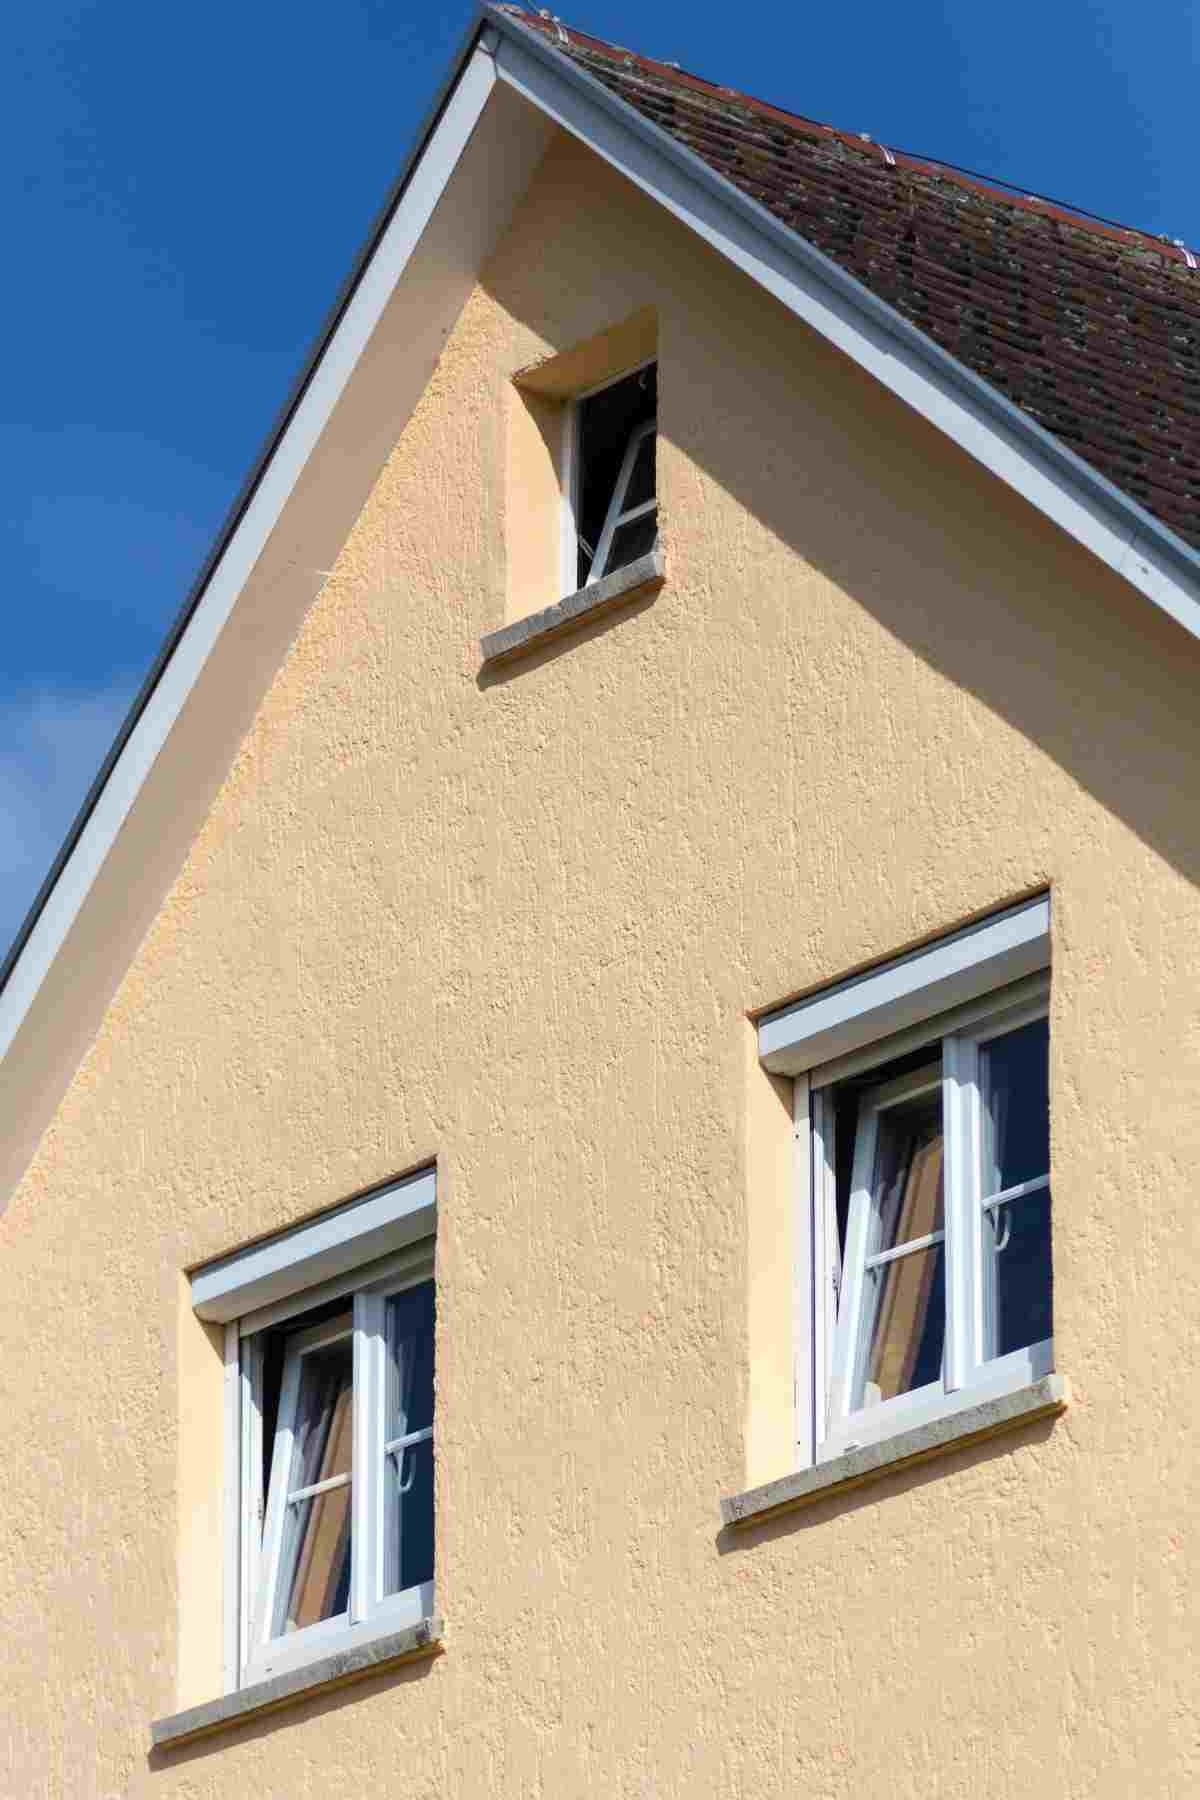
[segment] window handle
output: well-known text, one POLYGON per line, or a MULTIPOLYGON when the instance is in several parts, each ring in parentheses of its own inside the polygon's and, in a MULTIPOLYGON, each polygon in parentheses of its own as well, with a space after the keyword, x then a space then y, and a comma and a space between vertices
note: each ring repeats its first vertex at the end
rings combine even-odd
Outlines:
MULTIPOLYGON (((1003 1219, 1003 1235, 996 1241, 995 1250, 996 1254, 1002 1253, 1008 1246, 1011 1236, 1011 1215, 1006 1209, 1003 1219)), ((996 1208, 997 1213, 1001 1209, 996 1208)))

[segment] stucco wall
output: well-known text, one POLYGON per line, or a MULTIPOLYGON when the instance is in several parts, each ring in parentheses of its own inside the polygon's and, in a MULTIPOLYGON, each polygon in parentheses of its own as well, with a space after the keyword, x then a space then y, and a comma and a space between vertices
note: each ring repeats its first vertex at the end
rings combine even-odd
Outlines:
POLYGON ((1197 647, 617 180, 564 141, 555 146, 269 696, 200 840, 0 1229, 0 1357, 6 1418, 0 1570, 10 1794, 317 1800, 333 1794, 727 1796, 1190 1796, 1197 1784, 1193 1390, 1200 1316, 1194 1171, 1200 1163, 1197 647), (779 1297, 787 1292, 779 1103, 753 1065, 746 1014, 1050 882, 1054 890, 1053 1140, 1057 1355, 1078 1396, 1070 1414, 726 1543, 717 1498, 778 1458, 779 1297), (178 1615, 212 1524, 191 1502, 216 1383, 179 1320, 180 1270, 435 1155, 440 1165, 438 1575, 445 1655, 155 1761, 146 1725, 196 1692, 217 1640, 178 1615), (658 318, 666 585, 655 601, 486 684, 477 680, 479 635, 505 619, 507 379, 650 305, 658 318))

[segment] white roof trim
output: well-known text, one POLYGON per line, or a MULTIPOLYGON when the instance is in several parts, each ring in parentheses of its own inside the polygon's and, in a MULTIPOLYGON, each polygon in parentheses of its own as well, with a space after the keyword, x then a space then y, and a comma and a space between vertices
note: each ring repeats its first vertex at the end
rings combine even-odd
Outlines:
MULTIPOLYGON (((571 132, 1141 591, 1194 636, 1200 639, 1200 557, 1124 494, 834 264, 514 17, 486 3, 417 154, 402 178, 394 208, 310 372, 295 407, 249 486, 249 499, 225 538, 170 650, 127 726, 25 928, 0 989, 0 1059, 8 1059, 0 1095, 0 1205, 22 1171, 90 1040, 137 944, 186 852, 179 840, 197 827, 265 686, 315 591, 310 571, 287 557, 295 514, 287 510, 335 412, 344 419, 352 374, 376 352, 377 328, 417 252, 435 259, 438 279, 414 284, 435 321, 471 280, 531 172, 552 122, 571 132), (443 200, 458 168, 469 165, 471 201, 458 243, 446 239, 443 200), (237 686, 217 665, 237 652, 241 687, 212 724, 212 690, 237 686), (199 818, 164 793, 183 768, 199 818), (486 112, 492 122, 486 144, 479 128, 486 112), (518 112, 497 110, 501 92, 518 112)), ((392 434, 404 411, 397 405, 386 422, 392 434)), ((409 358, 415 369, 428 342, 409 358)))
POLYGON ((1050 967, 1050 898, 1043 895, 762 1018, 758 1031, 760 1060, 773 1073, 795 1075, 858 1050, 1050 967))

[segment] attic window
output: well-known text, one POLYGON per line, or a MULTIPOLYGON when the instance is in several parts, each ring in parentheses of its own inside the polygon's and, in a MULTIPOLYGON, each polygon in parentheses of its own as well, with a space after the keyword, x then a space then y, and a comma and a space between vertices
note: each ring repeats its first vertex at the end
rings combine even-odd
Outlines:
POLYGON ((576 448, 575 522, 577 545, 577 585, 581 589, 649 554, 658 536, 656 476, 657 363, 650 362, 617 380, 582 396, 575 402, 576 448))

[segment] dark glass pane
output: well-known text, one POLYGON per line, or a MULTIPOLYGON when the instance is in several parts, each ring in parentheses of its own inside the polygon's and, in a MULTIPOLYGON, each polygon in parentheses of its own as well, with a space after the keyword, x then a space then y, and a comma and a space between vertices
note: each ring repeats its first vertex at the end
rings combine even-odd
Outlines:
POLYGON ((429 1280, 392 1296, 387 1305, 389 1368, 388 1414, 385 1429, 387 1441, 433 1425, 435 1284, 429 1280))
POLYGON ((604 571, 605 576, 630 564, 653 549, 657 538, 657 517, 655 512, 650 512, 631 522, 618 528, 613 537, 610 553, 604 571))
POLYGON ((1047 1339, 1053 1336, 1050 1191, 1046 1190, 994 1207, 985 1217, 985 1246, 990 1233, 994 1256, 994 1355, 1001 1356, 1047 1339))
POLYGON ((875 1306, 864 1390, 860 1404, 869 1406, 937 1381, 941 1376, 945 1325, 943 1246, 939 1245, 895 1259, 874 1269, 868 1279, 875 1306))
POLYGON ((652 433, 642 440, 636 456, 627 490, 621 501, 621 512, 627 512, 655 497, 655 435, 652 433))
POLYGON ((943 1230, 943 1144, 941 1094, 936 1093, 885 1109, 879 1114, 874 1179, 879 1235, 870 1248, 873 1254, 943 1230))
POLYGON ((396 1522, 396 1549, 395 1574, 389 1567, 387 1592, 401 1592, 419 1584, 432 1581, 434 1573, 434 1445, 431 1439, 388 1456, 387 1461, 388 1513, 396 1522))
POLYGON ((1048 1021, 1043 1018, 990 1041, 981 1050, 987 1140, 983 1180, 985 1195, 1049 1173, 1048 1021))
MULTIPOLYGON (((387 1305, 388 1377, 389 1388, 386 1436, 388 1441, 432 1428, 434 1420, 435 1283, 430 1280, 391 1297, 387 1305)), ((386 1494, 385 1593, 397 1592, 433 1579, 434 1534, 433 1439, 389 1452, 385 1474, 386 1494)))

